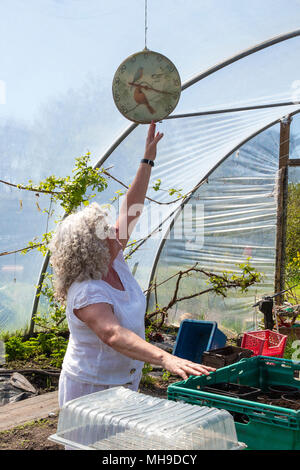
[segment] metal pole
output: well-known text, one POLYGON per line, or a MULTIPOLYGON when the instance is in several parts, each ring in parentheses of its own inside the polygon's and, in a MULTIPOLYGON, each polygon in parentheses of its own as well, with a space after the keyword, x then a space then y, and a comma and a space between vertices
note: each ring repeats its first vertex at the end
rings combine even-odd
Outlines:
POLYGON ((45 278, 45 274, 47 270, 49 262, 50 255, 48 251, 45 257, 40 274, 37 288, 35 296, 33 302, 32 313, 30 321, 29 329, 24 336, 25 341, 26 340, 33 336, 34 330, 34 325, 35 325, 34 321, 37 311, 38 306, 43 283, 45 278))
MULTIPOLYGON (((275 292, 281 292, 284 288, 285 260, 286 233, 287 215, 288 181, 288 166, 289 158, 290 136, 290 125, 292 118, 288 116, 281 121, 280 130, 279 164, 278 188, 277 203, 277 220, 276 243, 276 254, 275 277, 275 292)), ((276 304, 281 304, 283 301, 283 295, 278 295, 275 300, 276 304)))
POLYGON ((290 102, 275 103, 265 104, 259 105, 247 106, 235 108, 230 108, 214 110, 199 112, 188 113, 182 114, 177 114, 167 116, 164 120, 176 119, 181 118, 196 117, 212 115, 229 113, 245 111, 265 109, 288 106, 296 105, 300 104, 300 101, 288 101, 290 102))

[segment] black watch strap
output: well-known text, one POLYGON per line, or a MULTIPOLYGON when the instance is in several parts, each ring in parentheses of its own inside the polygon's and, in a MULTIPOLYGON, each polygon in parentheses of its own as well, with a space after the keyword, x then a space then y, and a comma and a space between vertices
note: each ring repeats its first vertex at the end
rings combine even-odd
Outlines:
POLYGON ((152 167, 154 167, 154 161, 152 160, 147 159, 143 159, 142 158, 141 163, 145 163, 148 164, 152 167))

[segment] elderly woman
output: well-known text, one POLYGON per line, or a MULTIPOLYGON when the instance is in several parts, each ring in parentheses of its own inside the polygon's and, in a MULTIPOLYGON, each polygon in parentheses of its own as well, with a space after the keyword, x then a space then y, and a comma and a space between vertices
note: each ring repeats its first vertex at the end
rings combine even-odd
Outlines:
POLYGON ((50 260, 53 267, 56 298, 66 304, 66 313, 70 334, 68 346, 62 368, 59 385, 59 403, 61 407, 69 400, 94 392, 117 386, 126 386, 133 390, 138 390, 144 362, 158 365, 184 379, 191 375, 209 374, 213 369, 172 355, 145 341, 144 317, 146 306, 145 296, 130 271, 123 257, 123 252, 140 213, 136 214, 137 207, 141 212, 149 182, 151 170, 156 156, 156 146, 163 136, 160 132, 155 133, 155 124, 152 122, 149 128, 145 151, 145 158, 141 161, 135 178, 123 201, 115 227, 109 226, 105 212, 95 203, 74 214, 70 215, 59 224, 49 246, 51 254, 50 260))

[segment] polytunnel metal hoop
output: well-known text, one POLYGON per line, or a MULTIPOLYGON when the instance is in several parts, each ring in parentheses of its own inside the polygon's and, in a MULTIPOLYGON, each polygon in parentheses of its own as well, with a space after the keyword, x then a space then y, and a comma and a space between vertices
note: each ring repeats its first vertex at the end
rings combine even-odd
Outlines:
POLYGON ((265 109, 277 107, 291 106, 300 104, 300 101, 294 101, 292 102, 273 103, 271 104, 257 105, 235 108, 228 108, 224 109, 207 111, 190 113, 181 114, 168 116, 165 120, 182 118, 193 117, 206 116, 210 115, 230 113, 237 112, 255 110, 261 109, 265 109))

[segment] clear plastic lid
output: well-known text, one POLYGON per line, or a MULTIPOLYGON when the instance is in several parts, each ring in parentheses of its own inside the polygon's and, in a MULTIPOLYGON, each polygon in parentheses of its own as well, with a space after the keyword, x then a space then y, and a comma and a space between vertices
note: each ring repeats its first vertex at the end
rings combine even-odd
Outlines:
POLYGON ((49 438, 54 441, 71 447, 75 449, 130 449, 140 449, 153 450, 160 449, 175 450, 202 449, 231 450, 243 447, 238 441, 232 416, 226 411, 158 398, 132 391, 124 387, 115 387, 81 397, 66 403, 60 412, 57 433, 49 438))

